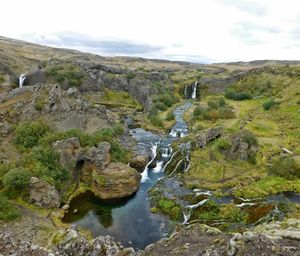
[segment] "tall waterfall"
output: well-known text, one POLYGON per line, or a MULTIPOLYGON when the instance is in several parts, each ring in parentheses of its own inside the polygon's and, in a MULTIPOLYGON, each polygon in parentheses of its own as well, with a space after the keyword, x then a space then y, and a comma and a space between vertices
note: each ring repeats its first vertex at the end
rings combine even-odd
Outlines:
POLYGON ((196 81, 193 86, 193 90, 191 98, 194 99, 196 99, 197 85, 197 81, 196 81))
POLYGON ((23 84, 26 78, 26 75, 25 74, 21 74, 19 77, 19 88, 22 88, 23 86, 23 84))

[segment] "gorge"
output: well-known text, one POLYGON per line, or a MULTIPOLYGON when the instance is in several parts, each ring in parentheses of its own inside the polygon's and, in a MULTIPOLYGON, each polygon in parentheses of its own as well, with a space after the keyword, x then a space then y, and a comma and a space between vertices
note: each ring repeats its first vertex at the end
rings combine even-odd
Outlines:
POLYGON ((0 37, 0 255, 106 255, 123 256, 184 255, 299 255, 300 225, 300 163, 299 111, 300 93, 299 64, 270 61, 250 63, 227 63, 208 65, 124 57, 107 58, 70 50, 52 48, 0 37))

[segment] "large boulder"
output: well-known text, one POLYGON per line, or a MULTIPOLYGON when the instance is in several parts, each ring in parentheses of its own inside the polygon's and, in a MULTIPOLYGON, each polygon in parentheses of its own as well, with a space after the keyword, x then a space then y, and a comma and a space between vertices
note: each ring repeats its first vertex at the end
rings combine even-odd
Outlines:
POLYGON ((61 199, 59 194, 55 187, 44 181, 40 179, 35 177, 31 177, 30 182, 30 201, 35 204, 45 208, 57 208, 61 205, 60 204, 61 199))
POLYGON ((223 127, 221 126, 217 126, 219 127, 210 128, 206 130, 202 131, 198 134, 196 135, 195 139, 197 146, 201 147, 199 148, 204 148, 207 144, 208 143, 213 140, 221 136, 223 132, 223 127))
POLYGON ((134 157, 131 160, 129 165, 133 168, 140 172, 142 172, 145 168, 147 164, 149 161, 149 157, 145 155, 138 155, 134 157))
POLYGON ((124 164, 120 163, 111 163, 103 170, 97 169, 93 171, 93 177, 92 190, 94 194, 102 199, 114 199, 127 197, 131 195, 137 191, 139 187, 141 176, 136 170, 124 164))
POLYGON ((86 162, 93 163, 95 166, 97 168, 101 170, 102 170, 107 167, 107 166, 110 162, 110 152, 111 146, 109 142, 101 142, 96 148, 95 146, 91 148, 86 152, 84 152, 84 154, 78 157, 78 160, 82 160, 86 162))

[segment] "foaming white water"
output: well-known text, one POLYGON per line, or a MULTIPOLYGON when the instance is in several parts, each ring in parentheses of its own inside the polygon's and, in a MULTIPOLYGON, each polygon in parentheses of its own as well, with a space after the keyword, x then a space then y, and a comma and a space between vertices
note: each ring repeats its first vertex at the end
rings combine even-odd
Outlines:
POLYGON ((201 201, 196 204, 192 205, 185 206, 187 207, 185 208, 193 209, 197 208, 205 204, 209 199, 205 199, 201 201))
POLYGON ((163 170, 163 161, 159 161, 156 163, 156 167, 154 169, 153 167, 153 172, 156 173, 162 172, 163 170))
POLYGON ((148 163, 145 168, 141 175, 142 175, 141 180, 142 184, 143 183, 149 179, 148 173, 149 167, 149 166, 156 157, 157 153, 158 142, 155 142, 152 146, 151 148, 152 158, 148 163))
POLYGON ((191 97, 192 99, 196 99, 197 85, 197 81, 194 83, 192 95, 191 97))
POLYGON ((26 78, 25 74, 21 74, 19 77, 19 88, 22 88, 25 80, 26 78))
POLYGON ((184 221, 182 223, 183 225, 188 223, 189 220, 191 216, 192 211, 190 210, 192 209, 184 209, 182 213, 183 213, 183 215, 184 221))
POLYGON ((173 128, 169 134, 173 137, 177 137, 177 131, 174 129, 173 128))

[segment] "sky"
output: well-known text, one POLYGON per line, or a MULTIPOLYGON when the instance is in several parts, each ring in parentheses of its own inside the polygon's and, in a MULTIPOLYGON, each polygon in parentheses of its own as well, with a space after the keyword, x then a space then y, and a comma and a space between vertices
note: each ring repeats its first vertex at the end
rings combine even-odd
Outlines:
POLYGON ((164 59, 204 63, 239 61, 246 61, 262 59, 300 60, 300 1, 296 0, 25 0, 3 0, 1 4, 0 27, 0 35, 3 36, 56 47, 70 48, 105 56, 129 56, 164 59))

